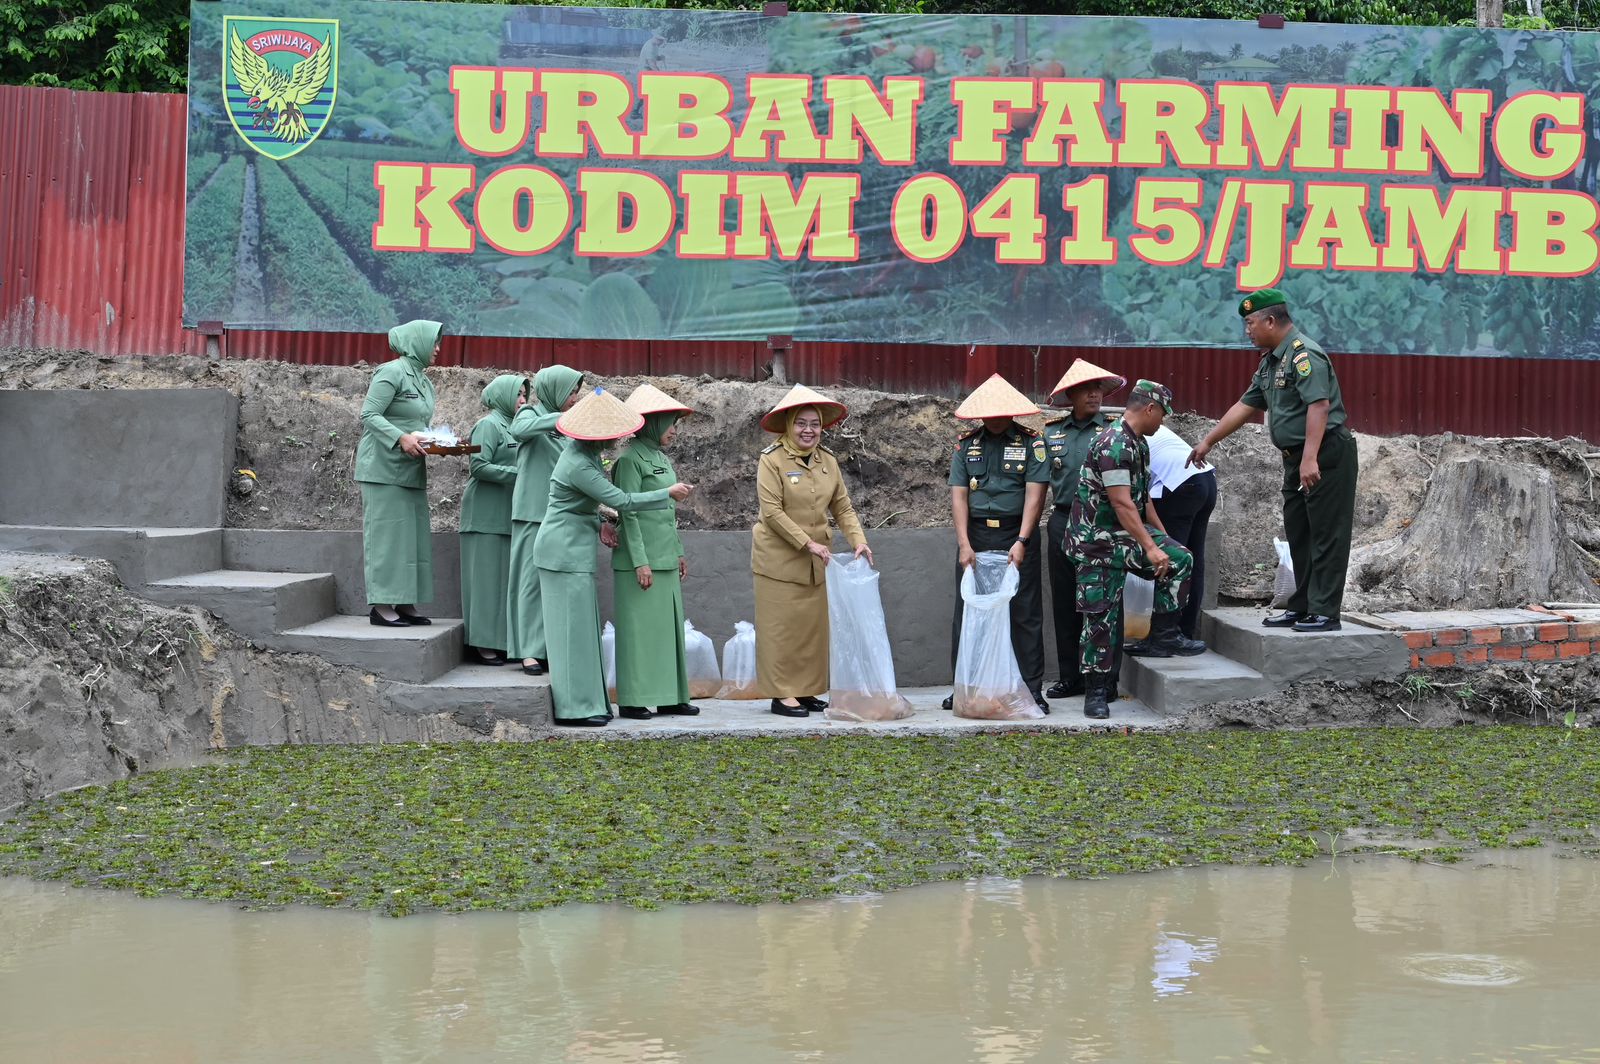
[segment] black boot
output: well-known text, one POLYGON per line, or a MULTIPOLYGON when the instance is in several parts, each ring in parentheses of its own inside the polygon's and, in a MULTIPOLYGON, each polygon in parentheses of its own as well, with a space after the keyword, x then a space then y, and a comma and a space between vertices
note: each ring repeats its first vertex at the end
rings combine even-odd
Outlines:
MULTIPOLYGON (((1142 655, 1151 657, 1194 656, 1204 653, 1207 648, 1203 641, 1190 639, 1183 635, 1179 627, 1180 617, 1179 612, 1153 613, 1150 636, 1143 647, 1142 655)), ((1125 652, 1132 653, 1131 648, 1124 648, 1125 652)))
POLYGON ((1085 696, 1083 713, 1089 719, 1107 719, 1110 715, 1107 697, 1108 687, 1111 682, 1107 675, 1095 673, 1085 675, 1085 696))

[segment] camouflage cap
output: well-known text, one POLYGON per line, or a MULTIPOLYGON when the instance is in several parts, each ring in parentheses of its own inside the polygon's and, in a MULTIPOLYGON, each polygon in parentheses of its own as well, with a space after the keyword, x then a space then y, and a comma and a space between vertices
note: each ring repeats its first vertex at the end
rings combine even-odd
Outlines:
POLYGON ((1273 288, 1256 291, 1247 296, 1239 303, 1238 312, 1241 317, 1247 316, 1255 311, 1268 307, 1278 305, 1286 305, 1287 301, 1282 292, 1273 288))
POLYGON ((1171 390, 1166 386, 1147 379, 1139 379, 1129 394, 1129 399, 1141 398, 1161 405, 1167 414, 1173 414, 1171 390))

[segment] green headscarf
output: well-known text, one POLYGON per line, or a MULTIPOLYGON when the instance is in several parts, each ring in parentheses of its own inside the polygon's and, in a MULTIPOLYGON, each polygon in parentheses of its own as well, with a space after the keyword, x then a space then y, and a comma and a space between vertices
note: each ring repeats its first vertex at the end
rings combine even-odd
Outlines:
POLYGON ((581 387, 584 375, 579 371, 560 364, 554 364, 538 371, 534 379, 533 391, 538 404, 548 413, 559 412, 571 395, 581 387))
POLYGON ((521 393, 526 382, 526 378, 519 374, 503 374, 494 378, 483 390, 481 398, 482 405, 489 409, 495 417, 507 426, 515 413, 517 397, 521 393))
POLYGON ((635 439, 657 448, 662 447, 662 438, 675 422, 683 416, 682 411, 664 411, 644 415, 644 424, 635 435, 635 439))
POLYGON ((440 322, 424 320, 413 320, 392 328, 388 334, 389 344, 392 350, 404 358, 412 362, 419 368, 426 368, 432 363, 435 349, 442 334, 443 326, 440 322))

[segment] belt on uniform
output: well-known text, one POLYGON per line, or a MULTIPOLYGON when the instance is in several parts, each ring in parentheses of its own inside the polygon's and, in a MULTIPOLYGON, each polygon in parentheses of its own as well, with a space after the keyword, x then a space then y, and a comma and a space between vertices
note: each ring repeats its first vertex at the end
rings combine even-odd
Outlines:
MULTIPOLYGON (((1344 437, 1350 436, 1346 426, 1340 425, 1326 431, 1324 437, 1324 443, 1344 437)), ((1293 447, 1280 448, 1284 459, 1291 461, 1297 460, 1303 451, 1304 445, 1303 440, 1302 443, 1293 447)))
POLYGON ((992 529, 996 529, 1011 525, 1020 526, 1021 515, 1007 515, 999 517, 994 517, 974 515, 969 515, 969 520, 973 523, 992 529))

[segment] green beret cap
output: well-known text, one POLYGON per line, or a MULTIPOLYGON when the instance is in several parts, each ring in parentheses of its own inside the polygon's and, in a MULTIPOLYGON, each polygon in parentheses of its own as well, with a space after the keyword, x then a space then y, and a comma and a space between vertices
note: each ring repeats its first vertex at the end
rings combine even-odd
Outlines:
POLYGON ((1282 292, 1276 289, 1269 288, 1252 293, 1244 298, 1239 304, 1238 311, 1241 318, 1267 307, 1278 305, 1286 305, 1287 301, 1282 292))
POLYGON ((1130 393, 1129 398, 1144 398, 1161 405, 1167 414, 1173 414, 1172 395, 1170 389, 1163 385, 1147 379, 1139 379, 1130 393))

